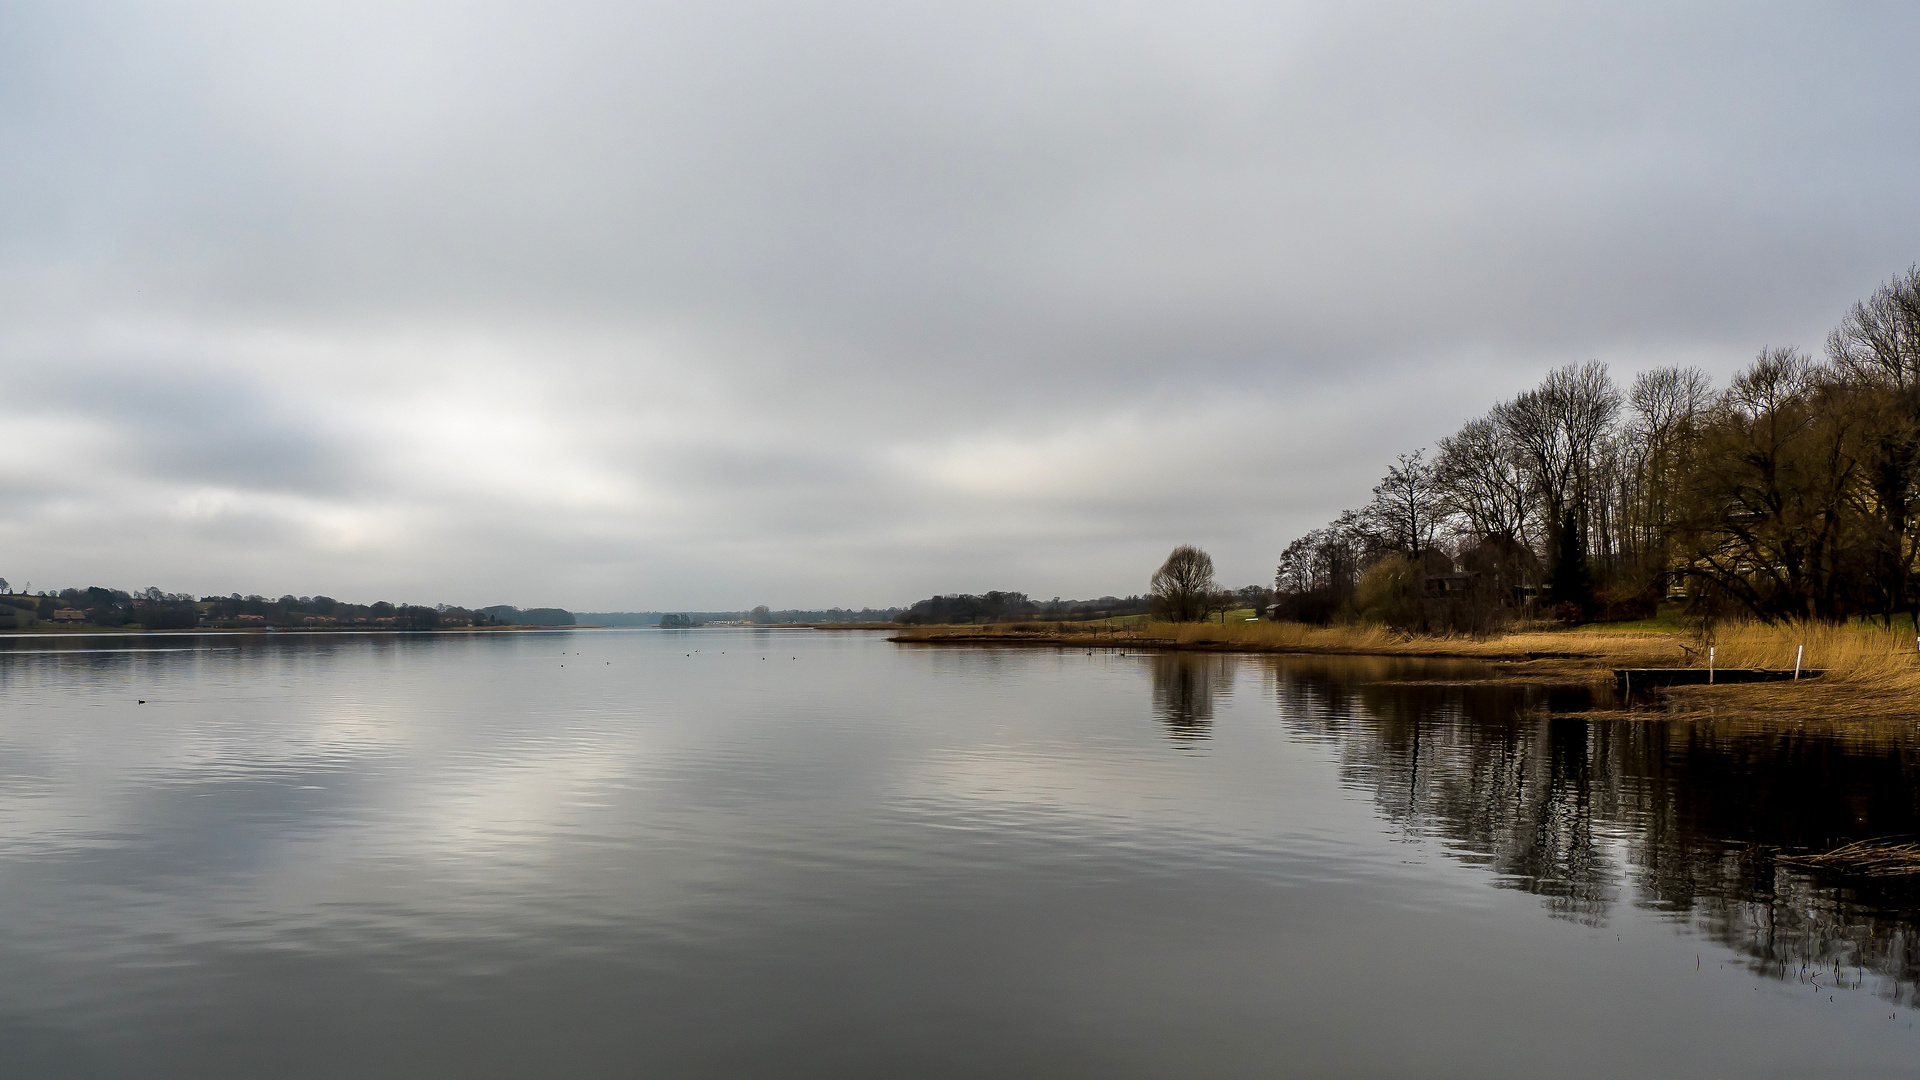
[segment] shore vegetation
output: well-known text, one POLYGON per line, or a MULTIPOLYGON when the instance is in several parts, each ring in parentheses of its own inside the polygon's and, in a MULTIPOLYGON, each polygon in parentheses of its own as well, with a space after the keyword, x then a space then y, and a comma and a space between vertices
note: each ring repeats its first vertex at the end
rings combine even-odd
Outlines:
POLYGON ((1642 372, 1623 388, 1600 362, 1570 365, 1551 372, 1538 387, 1501 402, 1428 450, 1401 455, 1373 490, 1373 500, 1294 540, 1281 555, 1276 576, 1277 616, 1304 622, 1371 621, 1413 631, 1489 633, 1545 616, 1567 623, 1646 619, 1671 600, 1702 621, 1733 618, 1783 625, 1874 618, 1889 627, 1920 614, 1920 266, 1898 275, 1846 313, 1817 356, 1792 348, 1766 347, 1722 389, 1698 368, 1668 367, 1642 372))
POLYGON ((1249 621, 1241 612, 1218 622, 1168 622, 1141 618, 1092 623, 1030 621, 981 625, 902 627, 892 640, 916 644, 994 644, 1135 650, 1182 650, 1478 660, 1487 663, 1485 678, 1612 685, 1615 670, 1629 668, 1758 668, 1792 671, 1797 661, 1807 677, 1795 682, 1671 687, 1640 701, 1638 708, 1649 713, 1700 712, 1791 721, 1825 719, 1913 719, 1920 716, 1920 644, 1910 623, 1728 620, 1693 627, 1660 620, 1566 628, 1543 622, 1492 634, 1411 632, 1376 623, 1320 625, 1270 620, 1249 621))
POLYGON ((280 629, 323 630, 335 629, 413 631, 573 625, 573 615, 561 609, 522 610, 508 606, 475 609, 443 604, 430 606, 382 601, 359 605, 322 595, 269 598, 257 595, 202 596, 166 592, 156 587, 132 591, 93 586, 37 592, 0 591, 0 630, 46 632, 155 631, 203 629, 259 630, 280 629))

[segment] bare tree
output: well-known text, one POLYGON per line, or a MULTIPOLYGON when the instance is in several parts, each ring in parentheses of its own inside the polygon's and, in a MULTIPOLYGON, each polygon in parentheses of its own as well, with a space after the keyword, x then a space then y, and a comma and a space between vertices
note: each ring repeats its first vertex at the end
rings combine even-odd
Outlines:
POLYGON ((1845 615, 1858 575, 1851 575, 1849 492, 1859 479, 1856 460, 1847 448, 1857 419, 1842 399, 1847 391, 1793 349, 1767 349, 1723 396, 1704 434, 1700 460, 1690 485, 1696 517, 1690 538, 1690 572, 1768 621, 1793 618, 1835 619, 1845 615))
POLYGON ((1290 543, 1283 553, 1275 577, 1276 600, 1282 604, 1284 617, 1319 623, 1329 622, 1351 601, 1360 573, 1386 549, 1376 532, 1370 516, 1355 510, 1346 510, 1334 521, 1290 543))
POLYGON ((1671 366, 1646 371, 1637 376, 1628 397, 1632 417, 1617 441, 1617 472, 1610 492, 1617 506, 1617 530, 1620 541, 1644 578, 1663 579, 1671 557, 1666 541, 1677 523, 1677 496, 1691 470, 1701 421, 1712 403, 1711 378, 1700 369, 1671 366))
POLYGON ((1213 562, 1205 552, 1191 545, 1182 545, 1173 549, 1165 562, 1152 576, 1150 587, 1156 614, 1177 623, 1203 620, 1217 604, 1219 591, 1215 582, 1213 562))
POLYGON ((1685 428, 1691 426, 1712 401, 1711 377, 1699 368, 1671 366, 1642 372, 1636 377, 1628 399, 1634 416, 1634 429, 1649 442, 1670 442, 1678 438, 1685 428))
POLYGON ((1913 267, 1881 287, 1870 299, 1856 304, 1828 338, 1828 351, 1835 364, 1855 376, 1903 389, 1920 386, 1920 267, 1913 267))
POLYGON ((1440 441, 1434 474, 1439 496, 1449 511, 1458 515, 1476 539, 1512 544, 1529 542, 1534 522, 1528 472, 1519 450, 1500 424, 1485 417, 1468 422, 1459 432, 1440 441))
POLYGON ((1547 550, 1556 550, 1559 532, 1570 514, 1584 537, 1591 532, 1590 514, 1597 499, 1596 482, 1601 472, 1599 458, 1621 405, 1621 396, 1603 363, 1594 361, 1558 368, 1538 387, 1496 407, 1492 415, 1518 449, 1529 473, 1530 487, 1540 511, 1539 517, 1549 532, 1547 550))
POLYGON ((1862 508, 1867 526, 1875 606, 1887 617, 1903 609, 1920 621, 1920 447, 1920 267, 1914 267, 1885 284, 1869 299, 1856 305, 1828 339, 1828 353, 1836 368, 1855 386, 1863 423, 1860 442, 1866 490, 1862 508))

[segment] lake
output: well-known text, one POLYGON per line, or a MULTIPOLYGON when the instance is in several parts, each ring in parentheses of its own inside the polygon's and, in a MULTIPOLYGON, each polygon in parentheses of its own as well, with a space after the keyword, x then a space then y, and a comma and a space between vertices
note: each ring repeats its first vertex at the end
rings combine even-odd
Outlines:
POLYGON ((1912 1076, 1920 1064, 1916 888, 1816 877, 1772 863, 1773 851, 1920 830, 1920 741, 1911 725, 1760 727, 1718 721, 1584 719, 1547 689, 1492 684, 1484 667, 1439 662, 900 646, 875 633, 739 630, 424 635, 149 636, 0 639, 0 1074, 9 1077, 571 1077, 1912 1076))

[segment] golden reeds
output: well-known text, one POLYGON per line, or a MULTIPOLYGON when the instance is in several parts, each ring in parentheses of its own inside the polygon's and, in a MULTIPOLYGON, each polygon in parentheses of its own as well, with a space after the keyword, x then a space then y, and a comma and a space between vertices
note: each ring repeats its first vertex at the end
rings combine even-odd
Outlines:
POLYGON ((1522 660, 1531 657, 1565 657, 1679 664, 1686 656, 1673 634, 1654 632, 1529 631, 1482 637, 1446 634, 1411 634, 1372 624, 1321 626, 1287 622, 1170 623, 1137 621, 1125 624, 1031 622, 987 625, 902 627, 895 639, 904 642, 994 641, 1070 645, 1136 644, 1145 647, 1192 647, 1250 651, 1325 654, 1478 658, 1490 660, 1522 660))
POLYGON ((1868 623, 1793 623, 1768 625, 1755 622, 1720 625, 1704 641, 1714 648, 1718 666, 1793 669, 1797 651, 1804 647, 1804 669, 1825 670, 1825 681, 1858 684, 1902 683, 1920 691, 1920 646, 1908 632, 1868 623))
POLYGON ((1804 646, 1803 668, 1823 672, 1819 678, 1790 684, 1777 683, 1716 687, 1682 687, 1669 692, 1672 700, 1685 708, 1714 710, 1722 715, 1754 717, 1778 722, 1875 719, 1905 721, 1920 718, 1920 649, 1909 632, 1857 621, 1845 624, 1809 623, 1774 624, 1740 623, 1720 626, 1694 648, 1713 647, 1717 666, 1793 669, 1797 651, 1804 646))
POLYGON ((1664 692, 1673 707, 1722 716, 1784 721, 1920 719, 1920 648, 1907 632, 1867 623, 1724 623, 1707 634, 1677 630, 1592 628, 1522 630, 1479 638, 1463 635, 1414 635, 1375 625, 1315 626, 1271 621, 1172 624, 1135 620, 1122 623, 1038 623, 901 628, 894 640, 935 644, 973 641, 1077 647, 1123 647, 1316 654, 1459 658, 1508 662, 1508 678, 1610 681, 1615 667, 1706 667, 1708 648, 1714 649, 1716 667, 1793 669, 1797 650, 1804 670, 1822 675, 1795 683, 1676 687, 1664 692))

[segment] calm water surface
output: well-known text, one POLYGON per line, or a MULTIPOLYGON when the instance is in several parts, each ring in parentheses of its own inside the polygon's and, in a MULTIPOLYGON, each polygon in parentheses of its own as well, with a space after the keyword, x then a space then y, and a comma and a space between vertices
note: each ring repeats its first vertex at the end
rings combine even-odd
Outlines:
POLYGON ((1914 1075, 1920 1068, 1914 891, 1813 877, 1773 864, 1773 851, 1920 829, 1920 741, 1910 726, 1793 728, 1549 718, 1547 691, 1481 684, 1482 669, 1405 662, 898 647, 873 634, 741 630, 424 636, 21 638, 0 643, 0 1069, 3 1077, 1590 1076, 1914 1075))

